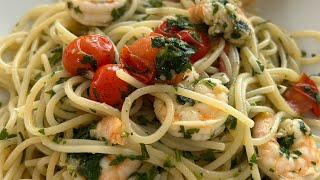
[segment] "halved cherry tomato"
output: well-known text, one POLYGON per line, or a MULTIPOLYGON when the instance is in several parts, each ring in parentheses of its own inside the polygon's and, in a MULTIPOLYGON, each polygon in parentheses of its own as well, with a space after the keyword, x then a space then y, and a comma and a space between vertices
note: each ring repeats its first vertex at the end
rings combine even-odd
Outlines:
POLYGON ((154 32, 162 35, 166 37, 172 37, 176 35, 176 34, 182 30, 182 29, 177 26, 174 26, 168 29, 167 24, 167 20, 164 21, 159 25, 155 28, 154 32))
POLYGON ((91 83, 89 93, 90 99, 95 100, 93 101, 103 102, 107 104, 116 108, 121 109, 123 103, 126 96, 127 96, 133 91, 132 86, 131 86, 126 82, 117 77, 116 72, 116 71, 120 69, 120 65, 114 64, 108 64, 101 67, 96 71, 91 83))
POLYGON ((159 51, 159 48, 153 48, 151 38, 154 36, 161 36, 160 34, 152 33, 148 36, 140 39, 136 41, 130 45, 124 47, 122 51, 120 61, 123 69, 131 75, 140 81, 146 84, 154 84, 155 74, 156 57, 159 51))
POLYGON ((79 37, 72 41, 64 50, 62 59, 64 66, 68 72, 74 75, 82 75, 89 70, 94 72, 100 67, 106 64, 113 63, 114 59, 114 49, 112 44, 110 40, 104 36, 96 34, 92 35, 88 35, 79 37))
POLYGON ((320 104, 317 100, 317 96, 319 96, 319 91, 315 82, 309 78, 306 74, 303 74, 300 79, 300 81, 292 86, 287 88, 285 92, 284 91, 283 96, 289 105, 295 110, 301 113, 308 112, 306 111, 312 110, 313 114, 317 116, 318 117, 320 117, 320 104))
POLYGON ((190 60, 193 64, 194 63, 205 56, 209 51, 210 51, 211 47, 210 41, 207 35, 201 32, 199 32, 191 30, 182 30, 176 34, 177 38, 178 38, 183 41, 188 43, 189 45, 195 49, 196 53, 190 56, 190 60))

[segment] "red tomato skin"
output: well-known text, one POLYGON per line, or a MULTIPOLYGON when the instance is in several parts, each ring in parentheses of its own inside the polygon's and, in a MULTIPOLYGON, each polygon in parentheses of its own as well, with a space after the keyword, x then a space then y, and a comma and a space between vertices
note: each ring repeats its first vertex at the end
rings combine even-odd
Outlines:
POLYGON ((154 84, 155 74, 156 57, 159 51, 159 48, 153 48, 151 38, 154 36, 161 36, 160 34, 152 33, 148 36, 140 39, 136 41, 130 45, 126 46, 122 49, 120 60, 122 68, 133 77, 142 82, 149 85, 154 84))
POLYGON ((283 92, 283 96, 287 102, 290 106, 291 107, 298 112, 303 113, 311 110, 315 116, 320 117, 320 104, 315 100, 313 96, 318 93, 319 93, 319 91, 315 82, 309 78, 306 74, 302 74, 302 75, 299 82, 297 83, 292 87, 288 87, 284 93, 283 92), (304 91, 304 87, 308 87, 310 88, 309 92, 304 91))
POLYGON ((112 42, 107 37, 96 34, 91 35, 81 36, 74 40, 64 49, 63 54, 62 60, 64 66, 67 71, 74 75, 81 75, 80 72, 88 71, 89 70, 94 72, 100 67, 106 64, 110 64, 114 62, 114 48, 112 42), (91 55, 96 62, 96 68, 91 64, 87 62, 83 62, 83 59, 86 54, 91 55))
POLYGON ((207 35, 204 33, 191 30, 183 30, 176 34, 177 38, 178 38, 183 41, 188 43, 191 47, 195 47, 196 48, 195 50, 196 52, 192 55, 190 56, 190 60, 193 64, 194 63, 205 56, 209 51, 210 51, 211 47, 210 41, 207 35), (196 33, 199 37, 200 38, 200 42, 193 37, 192 34, 192 33, 196 33))
POLYGON ((166 23, 167 25, 167 20, 164 21, 157 26, 154 31, 154 32, 162 35, 166 37, 174 37, 177 33, 181 31, 181 29, 179 27, 175 26, 174 26, 169 29, 168 30, 166 23))
POLYGON ((116 71, 120 69, 120 66, 116 64, 108 64, 99 68, 96 72, 94 76, 90 85, 89 95, 91 100, 92 100, 105 103, 116 108, 121 109, 124 101, 124 95, 126 96, 130 94, 128 87, 129 87, 128 83, 124 81, 117 77, 116 72, 116 71))

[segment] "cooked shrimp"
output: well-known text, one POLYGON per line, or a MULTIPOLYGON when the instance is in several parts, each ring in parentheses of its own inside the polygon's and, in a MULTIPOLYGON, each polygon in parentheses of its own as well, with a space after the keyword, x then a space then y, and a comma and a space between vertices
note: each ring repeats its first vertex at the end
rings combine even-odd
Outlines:
MULTIPOLYGON (((311 129, 300 119, 286 119, 280 123, 277 135, 265 144, 258 146, 259 166, 266 175, 273 179, 318 179, 320 176, 319 156, 317 147, 315 142, 311 135, 311 129)), ((273 123, 274 123, 274 115, 270 113, 261 113, 255 117, 255 125, 253 129, 253 137, 262 137, 269 133, 273 123)))
POLYGON ((105 26, 116 19, 114 18, 118 18, 122 15, 124 11, 118 9, 125 7, 128 2, 127 0, 67 0, 67 7, 68 11, 73 18, 82 24, 90 26, 105 26))
POLYGON ((215 0, 199 0, 197 4, 189 9, 191 16, 191 20, 195 23, 200 23, 204 22, 206 24, 210 26, 208 33, 211 35, 218 35, 222 34, 225 39, 233 43, 237 44, 241 44, 245 43, 246 39, 254 32, 253 27, 240 8, 234 1, 230 0, 223 1, 215 0))
POLYGON ((121 120, 116 117, 112 116, 106 116, 108 117, 104 117, 97 125, 95 129, 90 130, 90 135, 98 139, 106 139, 111 144, 118 144, 123 145, 127 143, 127 137, 125 134, 123 125, 121 121, 121 120))
MULTIPOLYGON (((175 110, 174 117, 174 121, 169 130, 170 134, 177 137, 185 137, 185 133, 192 132, 192 137, 186 137, 195 140, 206 140, 213 136, 225 127, 223 125, 227 118, 228 114, 220 110, 215 107, 210 106, 201 102, 196 102, 193 100, 182 96, 178 96, 174 94, 170 94, 170 95, 174 102, 175 110)), ((196 92, 218 100, 228 104, 228 89, 224 86, 223 86, 219 80, 211 78, 206 78, 201 80, 194 86, 193 90, 196 92)), ((165 118, 167 109, 165 103, 161 100, 156 98, 154 102, 155 114, 162 124, 165 118)), ((196 76, 194 74, 189 76, 178 85, 185 87, 190 87, 191 80, 196 76)), ((192 83, 196 83, 193 80, 192 83)))
POLYGON ((99 180, 126 180, 132 173, 136 172, 141 165, 141 161, 137 160, 133 160, 127 159, 125 160, 121 163, 117 165, 113 166, 108 165, 110 164, 110 163, 115 157, 111 155, 103 157, 100 161, 100 165, 102 169, 99 178, 99 180))

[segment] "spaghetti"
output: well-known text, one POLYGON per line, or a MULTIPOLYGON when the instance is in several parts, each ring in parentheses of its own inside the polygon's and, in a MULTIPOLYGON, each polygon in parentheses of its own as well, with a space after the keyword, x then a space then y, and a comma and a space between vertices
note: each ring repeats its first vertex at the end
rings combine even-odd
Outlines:
MULTIPOLYGON (((320 126, 316 119, 297 120, 307 111, 312 111, 315 116, 320 117, 320 98, 318 87, 320 80, 318 76, 300 75, 300 65, 320 62, 319 56, 304 57, 294 39, 308 36, 319 38, 319 32, 307 31, 290 34, 262 18, 244 13, 239 2, 230 0, 197 0, 165 1, 151 0, 87 1, 67 0, 69 1, 35 7, 20 20, 11 34, 0 39, 0 85, 8 94, 8 99, 0 106, 0 179, 188 179, 260 179, 269 177, 273 179, 300 178, 316 179, 320 175, 318 150, 315 144, 320 138, 311 134, 309 126, 320 126), (86 52, 75 54, 82 57, 81 67, 86 69, 71 71, 63 63, 68 46, 77 39, 89 35, 106 38, 114 54, 107 66, 101 65, 94 55, 86 52), (112 103, 102 100, 102 93, 111 91, 114 85, 105 85, 100 91, 93 83, 98 80, 99 67, 116 69, 111 75, 118 81, 113 83, 123 98, 122 102, 112 103), (153 69, 137 70, 150 56, 154 59, 153 69), (283 171, 276 163, 289 163, 288 168, 283 171), (129 64, 138 59, 145 60, 134 65, 129 64), (302 138, 309 142, 309 146, 299 142, 302 138), (120 91, 121 82, 129 85, 120 91), (259 128, 262 123, 268 124, 267 129, 259 128), (272 151, 273 157, 262 153, 272 151), (154 74, 147 77, 151 70, 154 74), (270 163, 266 158, 274 160, 270 163)), ((117 93, 108 95, 107 99, 116 97, 117 93)))

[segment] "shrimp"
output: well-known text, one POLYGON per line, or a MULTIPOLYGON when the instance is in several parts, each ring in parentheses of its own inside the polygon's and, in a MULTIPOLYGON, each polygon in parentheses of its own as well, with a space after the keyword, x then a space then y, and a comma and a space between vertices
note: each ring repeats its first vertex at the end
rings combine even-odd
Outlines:
POLYGON ((121 120, 116 117, 112 116, 106 116, 108 117, 104 117, 97 125, 95 129, 90 130, 90 135, 98 139, 107 139, 110 144, 114 144, 125 145, 127 142, 127 138, 125 134, 123 125, 121 120))
MULTIPOLYGON (((311 129, 300 119, 286 119, 281 122, 276 136, 266 143, 262 145, 258 146, 258 151, 259 159, 258 161, 260 169, 268 176, 273 179, 316 179, 320 177, 319 158, 318 150, 315 142, 311 135, 311 129)), ((275 120, 274 115, 270 113, 260 113, 255 118, 255 125, 253 129, 253 137, 262 137, 269 133, 272 126, 275 120)))
MULTIPOLYGON (((116 117, 112 116, 106 116, 97 124, 96 128, 90 131, 90 135, 98 139, 105 138, 109 143, 114 144, 125 145, 127 142, 127 136, 124 136, 124 128, 121 120, 116 117)), ((111 161, 115 158, 115 155, 105 155, 100 161, 101 173, 98 180, 110 180, 108 179, 117 180, 125 180, 134 172, 140 167, 142 161, 126 159, 118 165, 112 166, 109 165, 111 161)))
POLYGON ((208 32, 208 34, 213 36, 223 34, 224 38, 232 43, 240 45, 244 44, 247 39, 254 31, 254 30, 249 20, 248 20, 238 4, 231 0, 222 1, 220 0, 201 0, 197 2, 197 4, 189 9, 189 10, 191 16, 191 20, 195 23, 204 23, 210 26, 208 32))
POLYGON ((128 2, 128 0, 67 0, 67 8, 70 15, 76 20, 82 24, 90 26, 106 26, 124 14, 126 5, 128 2))
MULTIPOLYGON (((229 115, 215 107, 210 106, 201 102, 196 102, 193 100, 182 96, 178 96, 174 94, 168 94, 173 100, 175 109, 174 118, 174 122, 170 127, 168 131, 172 136, 190 138, 194 140, 207 140, 214 136, 220 132, 224 130, 224 123, 229 115)), ((228 89, 222 85, 221 81, 211 78, 206 78, 201 80, 195 84, 193 90, 196 92, 218 100, 224 103, 228 104, 228 89)), ((154 107, 156 116, 162 124, 164 122, 167 110, 165 103, 161 100, 156 98, 154 102, 154 107)), ((193 72, 182 81, 178 86, 187 87, 191 89, 190 83, 195 83, 194 78, 198 76, 193 72)))
POLYGON ((110 162, 116 157, 113 155, 109 155, 104 157, 100 160, 100 165, 102 169, 99 178, 99 180, 124 180, 128 179, 130 175, 138 170, 142 163, 138 160, 133 160, 127 159, 125 160, 121 163, 117 165, 113 166, 108 165, 110 164, 110 162))

